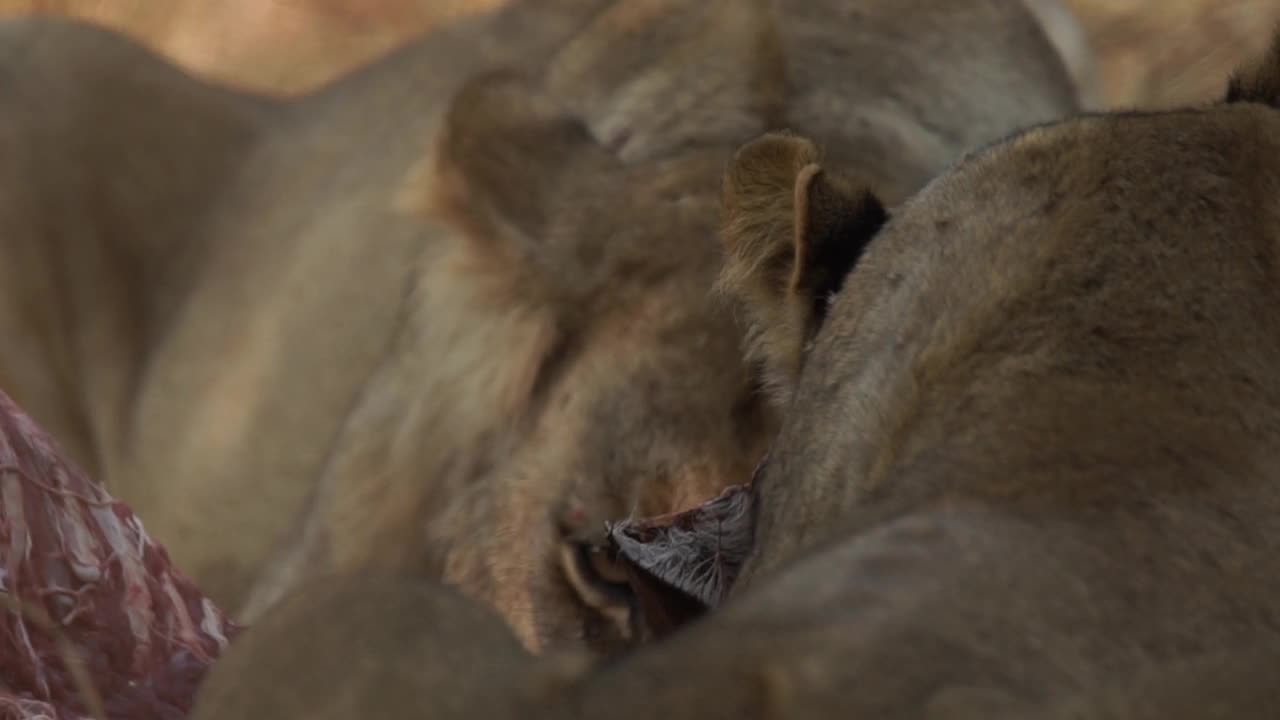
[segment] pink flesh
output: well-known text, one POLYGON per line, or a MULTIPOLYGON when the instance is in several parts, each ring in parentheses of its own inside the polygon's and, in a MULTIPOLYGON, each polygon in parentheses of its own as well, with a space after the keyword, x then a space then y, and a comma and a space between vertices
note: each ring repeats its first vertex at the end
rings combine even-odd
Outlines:
MULTIPOLYGON (((73 464, 61 457, 53 440, 5 394, 0 391, 0 592, 45 611, 77 649, 111 720, 185 718, 202 675, 239 629, 173 565, 163 548, 148 537, 139 518, 73 464)), ((0 720, 87 720, 89 714, 52 637, 29 619, 6 609, 0 611, 0 720)))

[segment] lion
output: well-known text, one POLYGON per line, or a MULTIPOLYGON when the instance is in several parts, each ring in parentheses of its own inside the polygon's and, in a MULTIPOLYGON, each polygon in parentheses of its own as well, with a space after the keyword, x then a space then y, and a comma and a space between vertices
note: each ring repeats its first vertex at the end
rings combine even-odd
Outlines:
POLYGON ((1020 715, 1011 713, 1005 716, 1010 720, 1021 717, 1030 720, 1264 720, 1274 714, 1274 709, 1280 700, 1280 686, 1275 681, 1274 669, 1280 658, 1280 648, 1274 645, 1251 644, 1243 647, 1219 650, 1190 659, 1145 669, 1133 676, 1122 675, 1103 687, 1078 696, 1057 699, 1045 709, 1020 711, 1020 715))
MULTIPOLYGON (((310 577, 273 606, 226 651, 201 683, 191 715, 194 720, 315 720, 375 715, 380 718, 464 718, 554 720, 591 717, 574 706, 575 697, 601 667, 583 652, 553 651, 538 658, 530 654, 496 613, 449 587, 423 579, 375 573, 310 577)), ((1253 643, 1116 673, 1101 684, 1036 699, 1018 699, 977 688, 952 689, 930 705, 928 717, 945 720, 1263 720, 1272 717, 1280 692, 1272 670, 1280 656, 1280 646, 1253 643)), ((741 717, 724 712, 717 699, 734 696, 738 688, 700 682, 697 713, 679 717, 741 717)), ((779 717, 837 718, 847 714, 805 715, 780 713, 779 717)), ((639 713, 620 704, 609 713, 639 713)))
POLYGON ((527 0, 489 16, 463 19, 300 100, 262 98, 202 83, 112 33, 65 21, 29 20, 0 25, 10 79, 1 134, 13 192, 1 200, 0 331, 20 340, 0 348, 0 381, 91 473, 132 506, 186 574, 241 622, 252 622, 310 574, 377 568, 441 579, 498 610, 530 650, 576 645, 606 651, 647 638, 629 583, 601 545, 609 519, 655 515, 693 506, 749 474, 778 428, 779 414, 760 391, 762 376, 741 354, 742 332, 731 310, 708 297, 722 261, 716 236, 720 177, 736 146, 762 132, 787 125, 822 137, 839 157, 860 161, 886 197, 905 197, 972 146, 1077 111, 1079 91, 1037 19, 1017 0, 903 3, 897 0, 527 0))
MULTIPOLYGON (((583 717, 573 705, 575 694, 600 668, 587 653, 557 650, 535 659, 494 611, 441 584, 419 578, 363 572, 349 575, 323 575, 303 581, 240 636, 203 680, 191 715, 193 720, 252 719, 291 720, 376 716, 380 718, 462 718, 560 720, 583 717)), ((932 705, 929 717, 952 720, 1260 720, 1271 717, 1280 691, 1273 677, 1280 646, 1254 643, 1117 673, 1100 685, 1035 700, 1019 700, 972 689, 953 693, 932 705)), ((730 717, 715 706, 720 692, 732 696, 736 688, 701 685, 701 717, 730 717)), ((847 717, 839 713, 812 718, 847 717)))
POLYGON ((534 658, 495 611, 438 582, 394 574, 366 572, 308 577, 268 610, 228 648, 201 683, 191 717, 195 720, 292 720, 357 717, 457 719, 526 717, 525 711, 560 698, 563 687, 589 667, 589 656, 579 652, 554 653, 534 658))
MULTIPOLYGON (((743 146, 725 173, 722 236, 727 252, 721 283, 753 327, 747 352, 767 365, 772 401, 786 410, 782 428, 749 492, 750 510, 711 517, 739 517, 751 526, 690 529, 722 538, 751 538, 726 596, 710 612, 573 685, 574 718, 1024 718, 1045 707, 1052 717, 1149 717, 1146 691, 1125 697, 1126 677, 1187 717, 1204 717, 1277 692, 1266 672, 1236 673, 1280 648, 1280 366, 1280 116, 1280 35, 1265 59, 1236 73, 1219 103, 1170 111, 1087 114, 1022 130, 972 151, 908 200, 890 209, 852 169, 832 167, 816 142, 797 134, 770 133, 743 146), (1196 681, 1201 670, 1213 678, 1201 695, 1196 681)), ((690 557, 691 576, 715 558, 690 557)))

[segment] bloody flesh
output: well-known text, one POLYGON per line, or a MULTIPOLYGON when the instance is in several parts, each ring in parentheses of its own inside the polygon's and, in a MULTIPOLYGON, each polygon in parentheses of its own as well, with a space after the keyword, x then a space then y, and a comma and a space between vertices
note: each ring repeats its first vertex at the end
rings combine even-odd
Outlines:
MULTIPOLYGON (((0 594, 45 614, 77 650, 110 719, 175 719, 186 716, 199 680, 238 628, 173 565, 164 549, 148 537, 139 518, 60 454, 53 440, 5 394, 0 391, 0 594)), ((0 608, 0 720, 79 720, 89 718, 88 705, 77 688, 54 636, 29 614, 0 608)))

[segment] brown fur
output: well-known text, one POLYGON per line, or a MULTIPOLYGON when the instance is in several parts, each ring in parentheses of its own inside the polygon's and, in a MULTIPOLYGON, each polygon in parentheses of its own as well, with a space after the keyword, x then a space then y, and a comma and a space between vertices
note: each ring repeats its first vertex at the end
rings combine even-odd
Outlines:
MULTIPOLYGON (((1034 128, 972 154, 902 205, 879 233, 848 232, 842 241, 862 250, 796 372, 786 369, 790 409, 755 488, 755 545, 727 600, 712 613, 576 685, 573 717, 822 718, 1029 718, 1231 717, 1272 707, 1274 658, 1280 639, 1280 366, 1280 261, 1280 81, 1263 71, 1215 106, 1158 113, 1096 115, 1034 128)), ((729 177, 780 176, 748 187, 791 195, 788 183, 812 183, 805 140, 775 134, 741 151, 729 177)), ((743 302, 769 302, 754 317, 778 317, 776 306, 806 302, 804 286, 739 272, 743 302)), ((769 256, 798 259, 781 277, 830 272, 796 250, 797 233, 773 233, 769 256)), ((760 238, 728 236, 733 260, 754 268, 760 238)), ((861 189, 845 189, 845 220, 857 229, 867 208, 861 189)), ((730 208, 786 208, 788 201, 730 197, 730 208)), ((730 215, 728 228, 776 228, 779 219, 741 220, 730 215)))
MULTIPOLYGON (((594 677, 588 655, 560 652, 534 660, 497 615, 443 585, 378 573, 318 576, 302 583, 238 637, 204 680, 192 716, 193 720, 292 720, 376 716, 380 718, 544 718, 599 717, 579 714, 575 698, 582 690, 611 676, 607 668, 594 677)), ((948 687, 931 701, 924 717, 954 720, 1258 720, 1272 716, 1280 687, 1274 680, 1277 650, 1252 644, 1176 662, 1120 671, 1099 685, 1032 701, 978 686, 948 687)), ((703 683, 701 701, 691 706, 697 717, 733 717, 737 694, 703 683)), ((764 672, 746 694, 775 704, 797 689, 781 672, 764 672)), ((607 715, 650 717, 643 708, 618 704, 607 715)), ((787 715, 781 717, 847 717, 843 714, 787 715)))
POLYGON ((826 138, 832 158, 856 158, 884 198, 904 197, 973 144, 1074 110, 1071 82, 1033 18, 1015 0, 707 2, 688 0, 527 0, 495 15, 452 25, 310 97, 282 104, 204 86, 115 36, 69 23, 27 21, 3 26, 0 43, 11 78, 2 139, 14 193, 1 202, 4 303, 0 303, 0 382, 145 520, 151 532, 214 599, 251 621, 309 573, 379 565, 440 576, 500 610, 530 649, 563 643, 607 648, 636 635, 627 594, 562 549, 602 542, 605 520, 686 508, 747 476, 777 424, 739 350, 741 335, 728 310, 707 299, 721 259, 715 237, 717 186, 733 147, 754 134, 786 124, 826 138))
POLYGON ((1000 716, 1000 720, 1262 720, 1273 716, 1280 699, 1280 684, 1276 680, 1280 652, 1273 646, 1250 644, 1242 647, 1208 653, 1204 656, 1144 669, 1136 674, 1120 673, 1103 687, 1078 696, 1056 701, 1046 710, 1035 712, 1025 710, 1000 716))
POLYGON ((192 715, 193 720, 313 720, 375 717, 383 720, 501 718, 523 718, 522 709, 543 704, 586 667, 587 659, 580 655, 555 655, 534 661, 499 616, 444 585, 377 573, 319 576, 305 581, 235 640, 202 683, 192 715))

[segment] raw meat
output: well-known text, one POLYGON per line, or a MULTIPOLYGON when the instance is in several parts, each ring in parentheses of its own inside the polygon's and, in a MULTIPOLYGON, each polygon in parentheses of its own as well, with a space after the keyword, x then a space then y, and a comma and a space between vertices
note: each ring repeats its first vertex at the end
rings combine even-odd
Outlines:
POLYGON ((66 655, 72 646, 109 720, 171 720, 186 716, 201 676, 239 628, 172 565, 164 549, 148 537, 139 518, 61 455, 53 440, 4 393, 0 391, 0 603, 0 720, 87 720, 97 714, 95 700, 76 681, 66 655))

